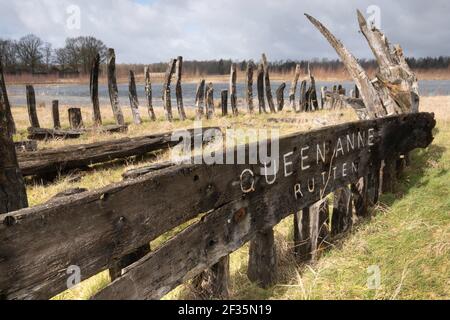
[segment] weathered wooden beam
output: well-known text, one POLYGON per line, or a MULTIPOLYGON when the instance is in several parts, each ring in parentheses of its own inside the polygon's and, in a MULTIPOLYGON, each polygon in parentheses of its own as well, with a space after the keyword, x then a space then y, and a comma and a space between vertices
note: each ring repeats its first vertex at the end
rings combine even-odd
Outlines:
POLYGON ((206 115, 208 120, 213 118, 214 116, 215 111, 214 104, 214 91, 213 84, 210 82, 207 87, 206 90, 205 98, 206 104, 206 115))
POLYGON ((353 212, 353 200, 351 191, 347 186, 334 192, 334 202, 332 216, 332 228, 331 230, 332 236, 336 236, 347 231, 351 229, 353 222, 352 218, 353 212))
MULTIPOLYGON (((0 180, 0 215, 9 212, 15 211, 27 207, 28 205, 26 190, 22 175, 18 164, 15 145, 12 139, 11 133, 10 121, 7 112, 7 106, 4 95, 0 95, 0 100, 0 180)), ((7 223, 11 220, 5 218, 3 222, 7 223)), ((3 256, 3 251, 1 251, 1 255, 3 256)))
POLYGON ((0 251, 2 255, 0 279, 0 296, 10 299, 48 298, 66 289, 67 266, 76 265, 82 269, 82 279, 86 279, 102 270, 110 268, 117 259, 204 212, 212 212, 165 244, 157 251, 151 253, 126 270, 123 276, 99 294, 98 298, 159 298, 176 286, 200 273, 253 238, 257 232, 271 228, 293 212, 312 205, 333 191, 354 182, 371 170, 371 162, 381 154, 385 155, 391 152, 406 152, 419 147, 426 147, 432 140, 432 132, 435 122, 431 114, 418 113, 367 121, 354 122, 293 135, 280 139, 280 156, 275 162, 282 164, 285 155, 294 151, 286 160, 293 163, 287 167, 288 177, 279 173, 277 183, 269 184, 261 173, 265 170, 259 165, 218 165, 212 166, 185 164, 147 175, 135 180, 125 181, 49 204, 14 212, 0 216, 0 251), (334 158, 327 151, 325 162, 318 165, 315 150, 302 163, 301 146, 321 146, 325 141, 325 149, 331 152, 339 143, 339 137, 366 132, 366 143, 334 158), (338 169, 325 188, 320 187, 324 172, 329 172, 330 164, 338 169), (243 190, 250 190, 252 183, 251 175, 241 176, 250 169, 256 174, 253 187, 256 191, 243 195, 243 190), (317 183, 311 193, 305 188, 313 177, 317 183), (309 168, 307 176, 301 166, 309 168), (177 201, 173 201, 173 194, 177 194, 177 201), (344 174, 343 167, 351 168, 344 174), (350 164, 357 163, 356 170, 350 164), (186 255, 191 259, 179 259, 186 255), (129 201, 131 195, 135 201, 129 201))
POLYGON ((276 283, 277 273, 277 256, 273 229, 271 228, 266 230, 257 232, 255 238, 250 241, 249 258, 247 274, 249 280, 255 283, 259 286, 267 289, 276 283))
POLYGON ((368 185, 367 176, 360 178, 358 182, 351 184, 351 188, 353 201, 354 210, 357 217, 361 217, 363 218, 368 216, 369 214, 368 208, 369 204, 368 199, 368 185))
POLYGON ((63 139, 77 139, 83 134, 93 131, 99 133, 120 133, 126 132, 128 128, 127 125, 108 125, 110 126, 97 127, 85 129, 69 130, 52 129, 40 128, 28 128, 28 139, 35 140, 63 139))
POLYGON ((297 110, 295 97, 297 89, 299 77, 300 77, 301 69, 301 68, 300 64, 297 64, 295 69, 294 76, 294 77, 291 84, 289 96, 290 106, 292 110, 296 112, 297 110))
POLYGON ((176 65, 176 93, 177 107, 180 120, 183 121, 187 119, 186 114, 184 108, 182 90, 182 75, 183 59, 182 55, 177 58, 176 65))
POLYGON ((111 105, 115 120, 117 125, 125 125, 125 122, 121 108, 119 104, 119 97, 117 84, 116 73, 116 63, 115 65, 116 58, 115 53, 113 48, 108 49, 107 66, 108 88, 111 105))
POLYGON ((259 113, 266 113, 265 99, 264 90, 264 68, 262 64, 258 64, 257 75, 257 88, 259 107, 259 113))
MULTIPOLYGON (((91 165, 123 158, 142 155, 153 151, 166 149, 177 144, 178 140, 172 142, 172 132, 139 137, 116 139, 88 144, 76 145, 55 149, 43 150, 31 153, 23 153, 19 155, 19 164, 24 176, 45 174, 85 167, 91 165)), ((194 131, 190 130, 188 132, 192 133, 194 131)), ((203 130, 199 130, 200 135, 203 130)))
POLYGON ((172 59, 169 63, 166 70, 163 87, 163 93, 162 98, 166 117, 167 122, 168 121, 173 121, 173 117, 171 99, 171 82, 174 72, 175 74, 176 63, 176 59, 172 59))
POLYGON ((236 116, 238 115, 237 100, 236 84, 237 74, 237 67, 235 63, 231 63, 230 80, 230 85, 229 89, 230 99, 230 103, 233 115, 236 116))
POLYGON ((34 88, 31 84, 26 86, 26 91, 27 105, 30 124, 32 128, 40 128, 40 126, 36 109, 36 105, 35 92, 34 88))
POLYGON ((229 289, 230 268, 229 265, 230 260, 229 256, 225 256, 210 268, 204 271, 193 279, 192 284, 192 288, 195 292, 195 297, 202 299, 228 299, 230 294, 229 289))
POLYGON ((261 61, 264 69, 264 76, 265 88, 266 96, 269 108, 272 113, 276 113, 276 110, 275 105, 273 99, 271 85, 270 80, 269 67, 266 55, 263 52, 261 61))
POLYGON ((298 112, 303 112, 307 111, 307 106, 308 102, 307 95, 307 82, 308 81, 304 80, 301 82, 300 91, 299 108, 298 112))
POLYGON ((251 115, 254 111, 253 90, 253 82, 254 70, 254 66, 252 62, 249 62, 247 65, 246 76, 247 74, 247 110, 251 115))
POLYGON ((91 100, 93 107, 93 121, 94 125, 98 126, 102 125, 102 120, 99 101, 98 82, 99 77, 100 61, 100 55, 101 54, 97 53, 92 64, 90 75, 90 94, 91 100))
POLYGON ((152 121, 156 121, 156 117, 153 106, 152 87, 150 72, 150 67, 146 66, 144 71, 145 75, 145 92, 147 100, 147 105, 149 117, 152 121))
POLYGON ((145 167, 134 169, 129 170, 123 173, 122 176, 125 179, 135 179, 144 175, 164 169, 177 165, 173 162, 169 161, 165 162, 163 162, 150 165, 145 167))
POLYGON ((221 93, 221 104, 222 116, 227 116, 228 114, 228 90, 222 90, 221 93))
POLYGON ((131 69, 129 72, 129 94, 130 106, 132 111, 133 119, 134 124, 139 125, 143 122, 140 116, 139 109, 139 103, 138 99, 134 73, 131 69))
POLYGON ((205 81, 203 78, 198 85, 197 87, 196 94, 196 119, 199 120, 203 117, 205 112, 204 110, 204 106, 205 86, 205 81))
POLYGON ((286 85, 287 84, 283 83, 278 87, 277 91, 276 89, 277 105, 278 111, 282 111, 284 107, 284 91, 286 87, 286 85))
POLYGON ((37 145, 37 141, 33 140, 23 140, 25 141, 20 141, 14 142, 16 152, 28 152, 37 151, 38 146, 37 145))
POLYGON ((57 100, 53 100, 52 103, 52 112, 53 126, 55 130, 57 130, 61 129, 60 117, 59 110, 59 101, 57 100))
POLYGON ((7 124, 7 133, 12 137, 15 133, 16 135, 16 127, 12 114, 11 110, 11 106, 9 100, 6 87, 6 82, 4 77, 3 68, 2 58, 0 55, 0 98, 3 102, 3 107, 6 114, 7 124))
POLYGON ((81 109, 79 108, 69 108, 68 110, 68 114, 69 122, 71 129, 76 130, 84 128, 84 125, 82 117, 81 109))
POLYGON ((314 76, 310 75, 311 84, 310 85, 309 104, 311 111, 315 111, 319 110, 319 105, 317 95, 315 80, 314 76))

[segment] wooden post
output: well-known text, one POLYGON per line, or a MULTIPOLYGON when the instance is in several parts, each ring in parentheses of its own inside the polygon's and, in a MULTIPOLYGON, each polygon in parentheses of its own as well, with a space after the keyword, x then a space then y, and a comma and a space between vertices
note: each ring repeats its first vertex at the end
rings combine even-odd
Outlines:
POLYGON ((171 83, 172 77, 175 71, 176 63, 176 61, 177 60, 173 59, 169 62, 168 66, 166 70, 165 79, 163 87, 163 100, 166 118, 166 120, 170 121, 170 123, 173 119, 171 100, 171 83))
POLYGON ((129 72, 129 95, 130 105, 132 112, 133 117, 133 121, 136 125, 140 125, 142 122, 139 111, 139 103, 138 99, 136 86, 134 73, 131 69, 129 72))
POLYGON ((297 109, 295 99, 295 95, 297 90, 298 82, 300 76, 301 70, 301 68, 300 64, 297 64, 295 70, 294 77, 292 81, 290 91, 289 98, 290 102, 290 106, 293 111, 297 111, 297 109))
POLYGON ((248 269, 247 273, 249 280, 255 283, 259 286, 267 289, 276 283, 277 269, 277 257, 273 228, 257 233, 255 237, 250 243, 249 256, 248 269))
POLYGON ((229 88, 230 96, 230 102, 233 115, 236 116, 238 115, 237 101, 236 88, 237 68, 235 63, 231 63, 230 80, 230 90, 229 88))
POLYGON ((210 268, 194 278, 192 282, 195 292, 196 297, 200 299, 229 299, 229 280, 230 276, 229 263, 229 256, 226 256, 217 263, 210 268))
POLYGON ((263 52, 262 57, 262 63, 264 70, 264 74, 265 86, 266 96, 270 111, 273 113, 276 113, 276 111, 273 99, 271 87, 269 71, 269 68, 266 56, 263 52))
POLYGON ((156 120, 156 116, 153 108, 152 97, 152 87, 150 73, 150 67, 148 66, 146 67, 145 68, 145 91, 147 99, 147 101, 148 113, 151 120, 154 121, 156 120))
POLYGON ((102 121, 100 109, 98 90, 99 69, 100 65, 100 54, 97 53, 92 65, 90 76, 90 92, 91 100, 93 107, 93 121, 94 125, 98 126, 102 125, 102 121))
POLYGON ((221 104, 222 116, 227 116, 228 114, 228 90, 222 90, 221 93, 221 104))
POLYGON ((26 93, 28 112, 30 124, 32 128, 40 128, 40 126, 36 109, 36 104, 34 87, 31 85, 27 85, 26 88, 26 93))
POLYGON ((150 245, 144 245, 127 255, 121 258, 114 266, 114 267, 109 269, 109 273, 111 281, 113 281, 121 276, 122 270, 123 269, 144 257, 146 255, 151 251, 151 249, 150 245))
POLYGON ((308 110, 306 110, 307 102, 307 82, 308 81, 304 80, 301 82, 300 91, 299 108, 298 112, 304 112, 308 110))
POLYGON ((325 86, 324 88, 322 85, 321 90, 321 103, 320 105, 322 110, 323 110, 325 106, 326 96, 327 87, 325 86))
POLYGON ((197 87, 196 94, 196 119, 198 120, 202 119, 202 118, 204 114, 204 101, 205 83, 205 79, 201 80, 197 87))
POLYGON ((328 247, 329 236, 330 234, 330 217, 329 204, 328 199, 326 199, 321 203, 319 204, 319 208, 318 231, 318 235, 317 246, 319 250, 322 250, 328 247))
POLYGON ((11 108, 7 92, 5 79, 4 76, 3 69, 2 58, 0 55, 0 100, 2 100, 3 101, 4 111, 6 115, 7 123, 7 133, 12 137, 15 133, 16 135, 16 126, 12 115, 11 108))
POLYGON ((382 167, 382 174, 381 193, 389 193, 394 191, 394 186, 396 174, 395 172, 397 159, 399 157, 393 156, 395 157, 385 159, 383 162, 384 164, 382 167))
POLYGON ((265 101, 264 90, 264 69, 262 64, 258 64, 257 75, 257 89, 259 105, 259 113, 261 114, 262 112, 266 113, 265 101))
POLYGON ((355 211, 357 217, 367 217, 368 215, 368 187, 367 183, 368 179, 367 176, 359 179, 358 183, 351 184, 351 190, 353 195, 353 199, 355 211))
POLYGON ((352 197, 352 193, 348 187, 344 187, 334 192, 334 202, 332 216, 332 231, 331 229, 332 236, 336 236, 347 231, 351 228, 352 224, 353 204, 352 197))
POLYGON ((253 93, 253 81, 254 67, 253 65, 250 61, 247 65, 247 73, 246 71, 247 77, 247 104, 249 114, 254 112, 253 93))
POLYGON ((372 206, 379 202, 378 201, 380 193, 380 188, 381 166, 381 161, 376 162, 378 163, 374 163, 372 168, 371 169, 367 179, 367 192, 368 204, 372 206))
POLYGON ((186 120, 186 114, 184 108, 183 98, 182 93, 182 75, 183 59, 182 55, 177 58, 176 67, 176 79, 177 77, 176 84, 176 93, 177 107, 180 119, 182 121, 186 120))
POLYGON ((354 97, 356 98, 360 98, 360 92, 358 86, 355 85, 354 93, 354 97))
POLYGON ((310 109, 311 111, 320 109, 319 108, 319 106, 317 96, 316 86, 315 82, 315 78, 311 75, 310 77, 311 81, 310 91, 309 98, 309 103, 310 109))
MULTIPOLYGON (((7 114, 7 106, 4 93, 0 97, 0 181, 0 214, 15 211, 27 207, 28 205, 26 190, 21 171, 19 167, 14 143, 12 139, 10 124, 7 114)), ((15 222, 13 219, 11 223, 15 222)), ((5 221, 9 221, 7 218, 5 221)))
POLYGON ((68 111, 70 127, 75 130, 78 129, 84 128, 84 126, 82 118, 81 109, 79 108, 69 108, 68 111))
POLYGON ((282 111, 284 107, 284 91, 286 87, 286 84, 284 83, 282 83, 276 91, 277 103, 278 111, 282 111))
POLYGON ((124 117, 121 108, 119 104, 119 99, 117 83, 116 76, 116 67, 115 63, 116 59, 114 49, 110 48, 108 51, 107 70, 109 95, 112 109, 117 125, 125 125, 124 117))
POLYGON ((61 129, 60 119, 59 110, 59 102, 58 100, 54 100, 53 102, 52 100, 52 115, 54 127, 55 130, 61 129))
POLYGON ((206 115, 208 120, 213 118, 215 110, 214 109, 214 102, 213 91, 214 93, 213 84, 211 83, 209 83, 206 89, 205 99, 206 103, 206 115))

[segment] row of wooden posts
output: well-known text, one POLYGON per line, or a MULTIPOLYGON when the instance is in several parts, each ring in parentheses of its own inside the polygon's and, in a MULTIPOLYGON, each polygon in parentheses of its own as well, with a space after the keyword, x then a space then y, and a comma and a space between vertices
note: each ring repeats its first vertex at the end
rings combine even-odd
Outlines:
MULTIPOLYGON (((329 93, 327 87, 322 87, 320 91, 321 99, 319 100, 314 77, 308 69, 309 81, 303 80, 300 85, 300 96, 297 104, 296 95, 302 68, 297 64, 289 93, 289 100, 290 108, 296 112, 303 112, 324 109, 332 109, 344 107, 342 100, 333 98, 336 94, 345 95, 345 89, 340 85, 334 87, 329 93)), ((282 83, 276 90, 276 105, 275 105, 272 93, 268 63, 264 53, 260 63, 257 67, 249 63, 246 72, 246 80, 247 84, 246 97, 247 112, 255 113, 253 86, 253 81, 255 69, 257 74, 257 92, 259 113, 275 113, 283 110, 285 105, 284 94, 286 83, 282 83)), ((167 121, 173 121, 171 94, 171 85, 174 74, 176 79, 175 88, 176 100, 179 119, 182 121, 186 119, 186 114, 183 101, 182 78, 183 59, 181 56, 170 61, 164 79, 162 98, 167 121)), ((214 91, 213 83, 206 84, 205 80, 201 80, 197 87, 195 101, 196 119, 212 119, 215 114, 214 91)), ((119 97, 116 77, 115 54, 113 49, 109 49, 107 67, 108 87, 111 105, 116 123, 120 126, 126 126, 122 110, 119 104, 119 97)), ((231 67, 229 90, 222 90, 220 97, 220 108, 223 116, 228 116, 228 101, 230 101, 232 115, 239 115, 237 100, 237 65, 233 63, 231 67)), ((102 117, 100 109, 98 83, 99 78, 100 56, 98 53, 92 65, 90 79, 90 93, 93 110, 93 122, 95 126, 102 126, 102 117)), ((142 123, 136 86, 135 74, 130 69, 129 76, 129 99, 134 123, 138 125, 142 123)), ((36 107, 35 91, 32 85, 26 85, 26 91, 28 112, 31 128, 40 128, 36 107)), ((150 69, 145 67, 145 85, 146 103, 149 117, 152 121, 156 120, 153 102, 152 82, 150 76, 150 69)), ((68 108, 70 128, 76 130, 84 128, 81 112, 79 108, 68 108)), ((55 130, 61 129, 59 113, 59 101, 55 99, 52 103, 52 111, 53 125, 55 130)), ((359 95, 356 87, 352 94, 356 99, 359 95)))

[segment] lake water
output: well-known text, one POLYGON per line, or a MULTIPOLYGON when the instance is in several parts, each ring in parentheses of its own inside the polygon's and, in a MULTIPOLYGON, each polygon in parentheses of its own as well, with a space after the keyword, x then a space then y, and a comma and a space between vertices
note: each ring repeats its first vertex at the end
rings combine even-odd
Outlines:
MULTIPOLYGON (((52 100, 59 100, 61 106, 90 106, 89 85, 69 84, 61 85, 34 85, 37 104, 44 103, 49 106, 52 100)), ((419 82, 421 96, 433 96, 450 95, 450 80, 426 80, 419 82)), ((12 106, 25 106, 26 102, 25 85, 13 85, 7 87, 10 101, 12 106)), ((187 83, 182 85, 184 102, 186 107, 190 107, 194 106, 196 87, 196 83, 187 83)), ((153 92, 153 99, 155 107, 162 106, 162 84, 155 84, 152 86, 153 92)), ((128 91, 128 84, 119 84, 119 97, 121 105, 125 105, 129 104, 128 91)), ((99 91, 100 105, 109 104, 108 90, 106 85, 99 85, 99 91)), ((214 98, 219 99, 221 90, 228 89, 228 83, 214 83, 214 98)), ((142 106, 146 105, 144 89, 144 84, 137 84, 138 95, 142 106)), ((246 85, 243 83, 238 83, 237 88, 238 98, 245 99, 246 85)), ((317 88, 319 91, 321 86, 326 86, 330 88, 336 83, 317 81, 317 88)), ((352 82, 342 82, 348 93, 354 86, 352 82)), ((282 82, 277 81, 272 81, 273 93, 282 82)), ((289 88, 290 83, 285 90, 285 101, 288 101, 289 88)), ((256 88, 254 88, 254 96, 257 97, 256 88)), ((175 95, 172 88, 172 99, 175 95)))

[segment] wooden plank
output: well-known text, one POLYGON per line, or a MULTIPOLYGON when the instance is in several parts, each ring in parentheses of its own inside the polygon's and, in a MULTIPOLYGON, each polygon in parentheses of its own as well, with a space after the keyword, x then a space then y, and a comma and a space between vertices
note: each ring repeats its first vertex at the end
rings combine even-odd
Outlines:
POLYGON ((175 163, 170 161, 165 161, 167 162, 162 162, 154 164, 140 168, 134 169, 129 170, 123 173, 122 176, 125 179, 135 179, 144 175, 157 171, 171 167, 175 166, 176 164, 175 163))
POLYGON ((93 122, 96 127, 102 125, 102 120, 100 108, 99 97, 98 84, 100 64, 100 55, 101 54, 97 53, 92 64, 90 75, 90 95, 93 108, 93 122))
POLYGON ((178 113, 181 121, 183 121, 187 119, 186 114, 184 108, 183 98, 182 91, 182 75, 183 59, 182 55, 177 58, 176 65, 176 96, 178 113))
POLYGON ((151 67, 147 66, 144 71, 145 75, 145 91, 147 100, 147 104, 148 112, 149 116, 152 121, 156 121, 156 116, 153 108, 152 91, 152 87, 150 73, 150 68, 151 67))
POLYGON ((248 279, 264 289, 268 289, 276 283, 277 275, 277 266, 278 262, 275 243, 274 232, 272 228, 271 228, 257 232, 254 238, 250 241, 249 258, 247 274, 248 279))
POLYGON ((121 108, 119 104, 119 99, 117 82, 116 75, 116 58, 115 54, 114 49, 110 48, 108 51, 107 66, 108 88, 111 105, 115 120, 117 125, 125 125, 123 114, 121 108))
POLYGON ((254 70, 254 66, 252 62, 249 62, 247 65, 246 76, 247 74, 247 108, 248 112, 252 114, 254 111, 253 92, 253 80, 254 70))
POLYGON ((69 107, 68 112, 69 123, 72 130, 76 130, 83 129, 84 127, 81 110, 80 108, 70 108, 69 107))
POLYGON ((26 89, 27 106, 30 124, 32 128, 40 128, 40 126, 36 109, 36 105, 35 92, 34 88, 32 85, 28 85, 27 84, 26 89))
POLYGON ((269 108, 272 113, 276 113, 276 110, 275 105, 273 99, 271 85, 270 80, 269 67, 266 55, 263 52, 261 61, 264 69, 264 79, 266 96, 269 108))
POLYGON ((233 115, 235 116, 238 115, 237 100, 236 84, 237 74, 237 67, 235 63, 231 63, 230 80, 230 85, 229 89, 230 99, 230 103, 233 115))
POLYGON ((258 64, 257 75, 257 89, 259 108, 259 113, 266 113, 265 99, 264 90, 264 68, 262 64, 258 64))
POLYGON ((139 109, 139 103, 137 93, 135 78, 134 72, 131 69, 129 72, 129 86, 128 90, 129 94, 130 106, 132 111, 133 119, 134 124, 139 125, 143 122, 140 116, 139 109))
POLYGON ((14 142, 16 152, 26 152, 37 151, 38 146, 37 145, 37 141, 33 140, 22 140, 24 141, 20 141, 14 142))
POLYGON ((83 128, 75 130, 72 129, 68 130, 60 130, 41 128, 28 128, 28 139, 35 140, 63 139, 77 139, 83 134, 90 132, 105 133, 111 133, 126 132, 129 126, 125 125, 108 125, 110 126, 96 127, 87 129, 83 128))
POLYGON ((163 87, 163 94, 162 98, 165 112, 166 120, 171 122, 172 120, 173 122, 173 117, 171 99, 171 82, 174 72, 175 74, 176 63, 176 59, 172 59, 169 63, 166 70, 163 87))
POLYGON ((7 130, 8 134, 12 137, 16 132, 16 127, 12 114, 11 110, 11 106, 9 100, 6 87, 6 82, 4 77, 2 60, 0 57, 0 98, 3 102, 3 107, 6 114, 7 124, 7 130))
POLYGON ((162 170, 135 180, 125 181, 48 204, 7 214, 0 217, 0 250, 1 254, 0 295, 6 298, 47 298, 64 290, 67 278, 66 269, 71 265, 80 266, 83 280, 112 266, 114 261, 157 237, 202 213, 217 209, 193 227, 198 245, 193 246, 191 228, 179 235, 176 239, 138 263, 144 269, 134 267, 114 283, 114 293, 105 291, 104 296, 133 298, 128 290, 121 291, 119 287, 125 283, 134 285, 134 293, 138 298, 159 297, 178 284, 208 268, 252 238, 256 232, 272 227, 288 215, 311 205, 327 194, 368 173, 373 160, 392 151, 406 152, 418 147, 427 147, 432 140, 432 128, 436 125, 432 115, 421 113, 345 124, 301 134, 290 135, 280 140, 280 169, 286 165, 289 173, 292 164, 292 174, 286 177, 281 172, 275 184, 267 184, 261 165, 216 165, 212 166, 188 164, 162 170), (365 145, 339 153, 337 158, 332 156, 339 140, 358 132, 365 133, 365 145), (328 152, 324 163, 317 164, 315 148, 324 144, 328 152), (232 224, 227 223, 243 207, 248 209, 242 223, 232 224), (254 172, 254 191, 244 195, 242 190, 249 192, 252 182, 247 170, 254 172), (313 178, 316 183, 313 193, 304 188, 313 178), (161 255, 165 256, 162 266, 149 267, 149 261, 161 262, 161 255), (324 189, 320 187, 325 173, 331 172, 324 189), (357 163, 357 173, 352 170, 352 163, 357 163), (343 176, 344 167, 350 170, 343 176), (198 253, 202 258, 200 262, 196 259, 198 253), (173 194, 177 195, 177 201, 173 201, 173 194), (215 252, 211 257, 209 248, 215 252), (179 259, 187 256, 193 259, 179 259), (370 140, 374 145, 368 146, 370 140))
POLYGON ((57 100, 53 100, 52 103, 52 112, 53 126, 55 130, 57 130, 61 129, 60 117, 59 112, 59 101, 57 100))
MULTIPOLYGON (((172 132, 130 138, 125 138, 103 141, 95 143, 76 145, 55 149, 42 150, 37 152, 23 153, 19 154, 19 164, 22 171, 23 175, 39 175, 59 172, 79 168, 84 168, 90 165, 129 157, 142 155, 153 151, 166 149, 177 144, 179 141, 172 141, 172 132)), ((198 132, 201 134, 202 130, 198 132)))

